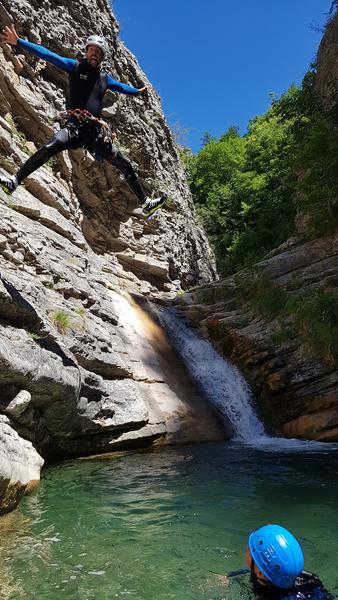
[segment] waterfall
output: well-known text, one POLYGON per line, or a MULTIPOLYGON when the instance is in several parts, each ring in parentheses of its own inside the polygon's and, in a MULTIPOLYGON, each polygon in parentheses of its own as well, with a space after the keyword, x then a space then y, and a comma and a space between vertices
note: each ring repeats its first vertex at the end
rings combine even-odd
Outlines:
POLYGON ((234 439, 243 442, 251 443, 258 439, 268 439, 263 426, 259 420, 253 408, 250 388, 238 369, 228 361, 220 356, 209 341, 198 334, 187 325, 182 317, 179 317, 175 309, 156 305, 151 308, 152 312, 156 315, 161 325, 165 329, 191 376, 217 410, 231 423, 234 434, 234 439))

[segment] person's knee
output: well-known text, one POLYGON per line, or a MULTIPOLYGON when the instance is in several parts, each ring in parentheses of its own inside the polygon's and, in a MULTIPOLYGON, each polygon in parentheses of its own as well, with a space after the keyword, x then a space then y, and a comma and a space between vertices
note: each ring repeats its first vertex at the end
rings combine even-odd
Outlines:
POLYGON ((67 130, 63 129, 56 133, 55 136, 42 148, 45 148, 47 152, 50 156, 62 150, 66 145, 69 141, 69 135, 67 130))
POLYGON ((40 151, 41 153, 45 154, 47 159, 54 155, 62 150, 62 145, 59 141, 54 138, 54 139, 50 141, 41 148, 40 151))
POLYGON ((94 154, 100 156, 102 161, 102 159, 114 165, 115 166, 117 166, 115 162, 118 153, 118 149, 117 146, 113 145, 110 143, 96 143, 94 146, 94 154))
POLYGON ((65 145, 69 143, 70 139, 70 131, 72 130, 65 128, 63 128, 55 134, 54 139, 60 143, 60 144, 65 145))
POLYGON ((118 150, 117 146, 113 145, 112 148, 117 151, 110 160, 109 162, 115 167, 123 174, 125 178, 128 183, 132 183, 138 180, 138 178, 135 172, 131 162, 122 155, 118 150))

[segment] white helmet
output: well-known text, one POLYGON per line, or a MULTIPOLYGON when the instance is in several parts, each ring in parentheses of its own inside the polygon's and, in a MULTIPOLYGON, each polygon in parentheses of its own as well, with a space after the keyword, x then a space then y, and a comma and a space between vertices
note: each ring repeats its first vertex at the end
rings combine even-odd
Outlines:
POLYGON ((92 35, 87 38, 87 39, 85 43, 85 51, 89 45, 94 45, 100 48, 103 54, 103 58, 104 58, 107 52, 107 43, 104 37, 97 35, 92 35))

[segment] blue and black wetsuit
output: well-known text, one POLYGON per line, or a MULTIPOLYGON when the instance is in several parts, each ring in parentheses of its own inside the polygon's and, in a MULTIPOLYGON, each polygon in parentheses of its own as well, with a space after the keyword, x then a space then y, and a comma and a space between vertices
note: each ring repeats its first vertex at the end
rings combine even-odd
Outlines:
POLYGON ((251 598, 253 597, 257 600, 334 600, 333 596, 324 588, 322 583, 318 577, 310 572, 303 571, 296 578, 295 583, 293 588, 288 590, 280 588, 268 582, 265 584, 261 583, 247 568, 231 573, 227 576, 236 580, 242 589, 248 591, 247 595, 251 598), (250 584, 242 576, 250 573, 250 584))
MULTIPOLYGON (((98 124, 91 122, 80 123, 76 118, 70 118, 62 129, 45 145, 26 161, 16 175, 18 183, 58 153, 64 150, 80 148, 84 148, 91 152, 96 159, 108 161, 123 173, 129 186, 136 195, 141 204, 145 199, 146 195, 130 162, 123 156, 98 124)), ((86 59, 78 60, 60 56, 39 45, 19 38, 18 43, 19 47, 69 73, 69 95, 67 101, 67 109, 71 110, 76 109, 86 110, 96 117, 100 118, 103 105, 103 99, 106 91, 110 90, 129 95, 139 95, 139 90, 131 86, 115 80, 108 74, 90 65, 86 59)))
POLYGON ((272 585, 261 585, 258 580, 252 580, 253 590, 258 597, 258 598, 275 600, 334 600, 332 595, 324 588, 319 578, 315 575, 305 571, 303 571, 296 578, 294 587, 289 590, 284 590, 272 585))

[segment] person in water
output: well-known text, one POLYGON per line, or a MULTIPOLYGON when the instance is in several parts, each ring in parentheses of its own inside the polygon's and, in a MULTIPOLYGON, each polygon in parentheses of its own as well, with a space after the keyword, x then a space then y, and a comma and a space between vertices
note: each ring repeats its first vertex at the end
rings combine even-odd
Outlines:
POLYGON ((111 133, 106 123, 100 119, 105 92, 109 90, 133 96, 137 96, 146 92, 146 86, 139 89, 115 80, 108 74, 101 70, 100 65, 107 53, 107 44, 105 38, 99 35, 90 35, 85 42, 85 58, 77 60, 60 56, 39 45, 19 38, 13 25, 10 27, 6 26, 2 31, 1 42, 10 44, 28 52, 69 73, 69 95, 67 106, 66 120, 63 128, 55 134, 53 138, 26 161, 14 176, 8 177, 0 174, 0 185, 6 193, 11 194, 25 178, 62 150, 85 148, 99 161, 105 160, 117 168, 124 176, 130 188, 136 196, 141 207, 141 213, 148 217, 164 205, 166 199, 165 195, 155 198, 147 197, 131 163, 120 152, 117 146, 113 144, 111 133))
POLYGON ((333 596, 326 591, 318 577, 304 570, 304 558, 301 546, 293 534, 283 527, 274 523, 260 527, 249 535, 245 558, 248 569, 230 573, 224 580, 227 585, 232 577, 238 578, 246 573, 250 573, 250 580, 251 588, 257 598, 276 600, 294 600, 298 599, 309 600, 333 600, 333 596))

